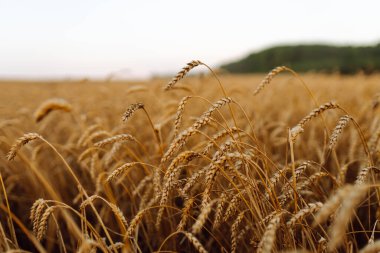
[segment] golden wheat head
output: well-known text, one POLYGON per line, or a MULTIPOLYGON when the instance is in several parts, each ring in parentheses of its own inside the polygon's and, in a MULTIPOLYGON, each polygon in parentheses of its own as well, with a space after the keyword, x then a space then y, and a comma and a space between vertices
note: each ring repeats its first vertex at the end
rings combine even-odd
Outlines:
POLYGON ((177 74, 167 85, 165 88, 165 90, 169 90, 170 89, 179 81, 184 78, 184 77, 189 71, 197 66, 202 65, 204 64, 200 61, 198 60, 194 60, 190 62, 179 72, 177 74))
POLYGON ((72 111, 72 107, 70 103, 69 103, 64 99, 58 98, 54 98, 46 101, 41 104, 37 109, 34 114, 34 118, 36 122, 39 122, 44 118, 51 112, 55 110, 61 110, 66 112, 70 112, 72 111))
POLYGON ((7 158, 9 161, 13 160, 19 150, 22 147, 31 141, 38 139, 38 138, 42 138, 39 134, 35 133, 26 133, 28 134, 24 134, 23 136, 16 140, 16 141, 12 146, 10 149, 9 153, 7 154, 7 158))

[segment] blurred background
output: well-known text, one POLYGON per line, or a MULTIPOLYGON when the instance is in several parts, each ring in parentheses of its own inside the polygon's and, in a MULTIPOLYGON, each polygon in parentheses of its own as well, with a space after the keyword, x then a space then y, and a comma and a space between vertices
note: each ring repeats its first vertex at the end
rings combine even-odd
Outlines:
POLYGON ((310 71, 337 72, 347 74, 359 72, 372 73, 380 70, 380 17, 377 13, 380 9, 380 2, 375 0, 349 1, 303 1, 299 0, 287 1, 196 1, 146 1, 89 0, 77 1, 72 0, 60 1, 45 0, 27 1, 16 0, 10 1, 0 0, 0 79, 64 79, 71 78, 110 79, 142 79, 154 76, 167 76, 176 72, 186 63, 194 59, 199 59, 215 68, 221 67, 231 72, 266 72, 276 66, 285 64, 299 71, 310 71))

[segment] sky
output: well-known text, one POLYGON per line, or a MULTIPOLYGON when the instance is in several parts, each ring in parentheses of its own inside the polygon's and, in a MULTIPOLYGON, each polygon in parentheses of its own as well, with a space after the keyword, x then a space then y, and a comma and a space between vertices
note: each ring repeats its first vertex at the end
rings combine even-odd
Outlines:
POLYGON ((310 1, 306 0, 273 1, 213 0, 194 0, 190 1, 158 0, 125 1, 109 0, 67 0, 63 1, 49 0, 0 0, 0 78, 105 78, 110 75, 122 78, 144 78, 154 75, 173 74, 191 60, 200 60, 214 67, 242 57, 249 53, 279 44, 322 43, 367 45, 380 43, 380 1, 376 0, 351 1, 329 0, 310 1))

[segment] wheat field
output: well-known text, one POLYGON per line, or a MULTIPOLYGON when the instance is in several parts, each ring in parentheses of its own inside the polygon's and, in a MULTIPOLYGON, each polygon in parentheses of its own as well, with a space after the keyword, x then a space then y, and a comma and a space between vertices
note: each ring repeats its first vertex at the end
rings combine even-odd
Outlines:
POLYGON ((172 80, 159 78, 144 82, 99 81, 21 82, 4 81, 0 83, 0 167, 1 174, 0 207, 0 252, 368 252, 379 252, 380 195, 378 180, 380 149, 380 75, 361 75, 349 76, 314 74, 298 74, 286 67, 277 67, 267 75, 232 75, 213 71, 200 61, 191 61, 172 80), (207 74, 191 74, 193 68, 204 69, 207 74))

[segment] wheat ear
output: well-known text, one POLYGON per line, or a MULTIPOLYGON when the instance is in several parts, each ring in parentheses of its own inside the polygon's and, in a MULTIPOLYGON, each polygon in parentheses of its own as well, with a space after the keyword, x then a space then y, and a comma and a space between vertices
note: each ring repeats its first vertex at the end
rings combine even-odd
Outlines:
POLYGON ((299 176, 305 171, 310 164, 310 162, 309 161, 305 161, 307 162, 303 162, 300 166, 298 166, 295 170, 294 176, 296 177, 291 176, 291 177, 285 184, 282 188, 282 192, 286 192, 285 193, 293 190, 292 187, 292 182, 294 182, 294 180, 298 180, 299 176))
POLYGON ((103 130, 99 130, 99 131, 94 132, 86 138, 84 142, 83 141, 83 146, 89 145, 93 140, 102 136, 104 136, 109 137, 110 135, 111 134, 107 131, 103 130))
POLYGON ((257 95, 264 87, 270 83, 275 76, 284 71, 287 70, 287 67, 283 66, 279 66, 270 71, 267 75, 261 82, 253 93, 255 95, 257 95))
POLYGON ((144 177, 138 184, 134 190, 133 189, 132 196, 134 197, 138 194, 152 181, 153 177, 152 175, 148 175, 144 177))
POLYGON ((36 122, 39 122, 44 118, 51 112, 55 110, 60 110, 64 111, 69 112, 72 110, 72 106, 66 100, 57 98, 53 98, 46 101, 41 104, 37 109, 34 114, 34 118, 36 122))
POLYGON ((122 222, 125 227, 128 227, 128 223, 124 215, 120 209, 119 207, 112 203, 111 203, 102 197, 98 195, 92 195, 81 203, 80 207, 80 211, 82 211, 96 199, 99 199, 105 202, 111 209, 111 210, 118 219, 122 222))
POLYGON ((36 215, 36 211, 37 209, 40 205, 45 203, 45 200, 41 198, 40 198, 36 200, 33 204, 31 208, 30 215, 30 220, 32 221, 34 220, 36 215))
POLYGON ((293 142, 295 142, 296 137, 304 131, 304 128, 305 124, 314 118, 318 116, 322 113, 327 110, 332 109, 340 108, 338 104, 334 102, 328 102, 320 106, 312 111, 306 116, 294 127, 290 130, 290 137, 293 142))
POLYGON ((106 145, 111 144, 118 142, 125 141, 136 141, 136 140, 132 135, 128 134, 122 134, 118 135, 108 138, 105 139, 95 143, 94 146, 98 147, 102 147, 106 145))
POLYGON ((298 221, 303 218, 307 215, 313 213, 314 213, 320 209, 323 205, 321 202, 317 202, 315 203, 310 203, 306 205, 308 206, 304 208, 299 211, 286 223, 287 227, 291 228, 295 226, 297 222, 298 221))
POLYGON ((238 208, 241 201, 241 197, 245 192, 245 190, 244 190, 239 193, 234 195, 231 200, 225 213, 223 219, 224 222, 228 221, 236 212, 238 208))
POLYGON ((223 213, 224 207, 227 201, 227 192, 225 191, 223 192, 222 192, 219 198, 218 203, 215 214, 215 220, 214 218, 213 228, 214 230, 218 228, 221 224, 223 217, 223 213))
POLYGON ((232 225, 231 230, 231 253, 235 253, 237 249, 237 245, 238 239, 239 233, 240 235, 239 227, 241 223, 242 222, 245 215, 246 211, 244 211, 240 213, 232 225))
POLYGON ((136 165, 139 162, 129 162, 131 163, 126 163, 116 169, 107 177, 106 181, 108 182, 113 180, 119 176, 126 172, 126 170, 136 165))
POLYGON ((205 186, 206 186, 202 195, 202 202, 201 206, 204 207, 207 203, 210 197, 212 188, 218 174, 219 170, 224 168, 227 160, 228 160, 228 157, 224 154, 228 152, 232 147, 232 143, 228 139, 222 146, 221 144, 220 150, 215 153, 210 164, 209 169, 206 174, 206 179, 205 186))
POLYGON ((188 232, 182 231, 182 232, 193 245, 199 253, 208 253, 208 252, 199 241, 193 234, 188 232))
POLYGON ((95 124, 90 126, 82 133, 82 134, 78 140, 77 142, 77 146, 80 147, 84 145, 84 142, 88 137, 91 133, 92 132, 98 129, 100 126, 99 124, 95 124))
POLYGON ((271 176, 269 180, 270 184, 270 188, 268 192, 267 190, 265 193, 265 198, 268 199, 269 199, 270 195, 277 185, 281 178, 281 177, 285 178, 286 172, 291 169, 290 167, 286 166, 285 167, 277 171, 271 176))
POLYGON ((363 248, 358 252, 360 253, 378 253, 380 250, 380 240, 378 240, 371 244, 368 244, 363 248))
POLYGON ((96 248, 101 248, 101 247, 99 243, 92 239, 86 238, 80 245, 77 250, 76 253, 83 253, 94 252, 94 249, 96 253, 96 248))
POLYGON ((372 169, 372 170, 376 169, 377 171, 377 168, 375 167, 369 166, 371 167, 366 167, 361 169, 358 174, 355 183, 357 185, 363 184, 366 180, 368 176, 369 171, 372 169))
POLYGON ((169 90, 170 89, 179 81, 184 78, 187 73, 192 69, 200 65, 204 65, 203 64, 201 61, 197 60, 194 60, 190 62, 184 67, 183 67, 181 71, 177 73, 177 75, 166 85, 165 90, 169 90))
POLYGON ((199 128, 200 129, 203 126, 207 124, 211 121, 211 117, 214 112, 225 105, 233 102, 232 98, 227 97, 221 99, 216 102, 205 112, 202 115, 192 126, 180 133, 174 141, 170 144, 169 148, 163 156, 161 160, 161 163, 163 163, 170 159, 174 153, 184 146, 188 138, 195 134, 199 128))
POLYGON ((316 215, 315 217, 314 226, 318 224, 320 224, 328 219, 331 214, 339 207, 344 199, 347 195, 348 194, 354 190, 354 186, 352 185, 347 185, 341 188, 326 201, 323 206, 316 215))
POLYGON ((280 224, 280 215, 275 215, 269 222, 267 226, 260 242, 258 246, 257 252, 260 253, 271 253, 274 245, 276 236, 276 232, 280 224))
POLYGON ((133 237, 133 234, 135 230, 141 221, 142 221, 143 217, 148 209, 143 209, 142 211, 141 209, 131 221, 126 233, 126 237, 130 237, 129 238, 133 237))
POLYGON ((209 202, 206 206, 201 209, 201 212, 197 218, 197 219, 193 226, 192 227, 192 233, 195 234, 199 233, 205 224, 208 217, 212 210, 212 207, 216 200, 212 200, 214 201, 209 202))
POLYGON ((356 185, 352 190, 345 195, 343 200, 342 205, 338 212, 336 216, 333 224, 330 230, 330 240, 328 243, 328 248, 331 252, 342 243, 344 238, 347 225, 355 212, 356 207, 359 205, 363 198, 367 193, 369 187, 366 185, 356 185))
POLYGON ((378 143, 380 139, 380 126, 371 137, 368 143, 368 145, 372 154, 375 154, 377 150, 378 143))
POLYGON ((195 198, 194 197, 190 197, 186 202, 183 209, 182 210, 182 214, 180 222, 177 227, 177 231, 181 231, 185 229, 187 221, 190 215, 191 208, 193 207, 195 200, 195 198))
POLYGON ((206 186, 202 194, 202 205, 201 203, 202 208, 206 206, 209 201, 213 185, 216 180, 218 173, 219 169, 223 169, 225 164, 227 160, 227 156, 223 155, 216 160, 212 162, 209 169, 206 174, 206 180, 205 184, 206 186))
POLYGON ((38 200, 34 203, 37 205, 33 205, 31 211, 31 215, 30 217, 33 224, 33 231, 37 236, 38 229, 38 225, 41 217, 45 209, 46 207, 47 209, 46 201, 42 199, 40 200, 38 200))
MULTIPOLYGON (((297 187, 297 191, 301 191, 305 189, 307 187, 313 184, 318 180, 323 177, 329 177, 330 175, 330 174, 323 172, 317 172, 315 173, 309 177, 304 181, 300 183, 297 187)), ((291 190, 293 190, 292 188, 291 190)))
POLYGON ((48 220, 50 216, 57 208, 57 206, 51 206, 49 207, 48 207, 42 216, 40 220, 38 225, 37 238, 39 241, 42 240, 45 235, 47 228, 47 226, 48 220))
POLYGON ((14 159, 17 154, 17 153, 21 148, 22 147, 31 141, 35 140, 39 138, 42 138, 39 134, 35 133, 26 133, 28 134, 24 134, 23 136, 16 140, 16 142, 12 145, 8 154, 7 155, 7 159, 10 161, 14 159))
POLYGON ((201 169, 192 174, 190 178, 186 179, 186 183, 181 191, 181 194, 184 196, 186 196, 190 189, 196 184, 198 179, 206 173, 208 169, 208 167, 205 167, 201 169))
POLYGON ((170 190, 172 189, 172 186, 181 168, 182 167, 178 166, 181 162, 186 161, 188 162, 195 158, 199 156, 199 154, 193 151, 185 151, 176 157, 169 166, 164 176, 165 182, 163 187, 161 196, 160 205, 161 206, 158 212, 156 224, 157 229, 161 223, 161 219, 164 211, 164 207, 163 207, 166 203, 168 199, 170 190))
POLYGON ((125 112, 122 117, 122 121, 126 122, 138 109, 142 109, 144 106, 144 104, 142 103, 134 103, 129 106, 125 112))
POLYGON ((334 148, 337 142, 339 136, 352 118, 348 115, 345 115, 341 117, 338 123, 332 133, 329 140, 328 149, 331 150, 334 148))
POLYGON ((111 149, 104 157, 104 163, 107 167, 112 163, 114 156, 118 153, 122 146, 122 144, 121 142, 117 142, 113 144, 111 149))
POLYGON ((211 149, 215 144, 216 146, 216 141, 217 141, 226 136, 231 136, 235 133, 240 132, 242 132, 242 130, 235 127, 231 127, 230 129, 225 129, 219 132, 212 136, 210 141, 208 142, 206 146, 202 152, 204 155, 208 154, 211 149))
POLYGON ((182 98, 178 106, 176 116, 174 123, 174 138, 176 138, 178 134, 181 122, 182 122, 182 118, 184 109, 186 104, 191 97, 192 99, 192 96, 187 96, 183 98, 182 98))

